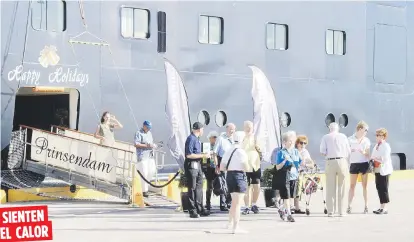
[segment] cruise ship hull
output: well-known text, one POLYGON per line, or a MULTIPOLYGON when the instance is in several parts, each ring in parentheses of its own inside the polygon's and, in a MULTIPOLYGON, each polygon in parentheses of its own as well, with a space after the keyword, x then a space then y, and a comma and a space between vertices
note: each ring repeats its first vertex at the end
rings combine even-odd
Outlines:
MULTIPOLYGON (((344 127, 340 131, 351 136, 358 121, 363 120, 369 124, 368 138, 374 143, 375 128, 388 128, 395 169, 414 169, 413 135, 414 131, 414 113, 412 108, 414 84, 414 56, 414 3, 409 1, 367 2, 356 1, 348 2, 269 1, 263 2, 213 1, 173 2, 93 1, 65 2, 65 31, 53 32, 34 29, 37 17, 33 9, 37 1, 1 2, 2 97, 1 148, 6 149, 12 133, 20 124, 46 129, 52 125, 65 125, 83 132, 94 133, 104 110, 114 114, 125 127, 115 133, 117 140, 132 142, 135 133, 144 120, 152 120, 154 140, 166 142, 169 134, 165 110, 167 88, 164 67, 164 58, 168 59, 179 71, 187 91, 191 122, 209 120, 204 133, 214 130, 224 132, 223 121, 236 123, 237 129, 242 129, 243 120, 252 120, 253 106, 251 94, 252 74, 248 66, 252 64, 260 68, 271 82, 281 117, 288 120, 288 127, 283 127, 281 131, 294 130, 309 137, 309 150, 313 158, 323 167, 323 159, 319 154, 319 144, 322 136, 328 132, 326 122, 337 121, 344 127), (123 7, 146 9, 149 13, 149 31, 147 40, 122 37, 121 11, 123 7), (200 15, 220 17, 223 21, 222 44, 203 44, 199 42, 200 15), (268 23, 278 23, 288 26, 288 42, 286 51, 266 48, 266 27, 268 23), (326 48, 326 32, 331 29, 343 31, 346 35, 344 55, 329 55, 326 48), (166 13, 165 52, 159 53, 159 32, 157 15, 160 10, 166 13), (59 93, 45 91, 33 93, 34 86, 62 88, 59 93), (67 114, 63 119, 56 118, 56 111, 66 108, 67 114), (48 121, 39 121, 39 116, 49 117, 48 121), (32 99, 49 94, 44 100, 32 99), (58 95, 67 95, 59 101, 58 95)), ((167 163, 176 164, 172 157, 167 157, 167 163)))

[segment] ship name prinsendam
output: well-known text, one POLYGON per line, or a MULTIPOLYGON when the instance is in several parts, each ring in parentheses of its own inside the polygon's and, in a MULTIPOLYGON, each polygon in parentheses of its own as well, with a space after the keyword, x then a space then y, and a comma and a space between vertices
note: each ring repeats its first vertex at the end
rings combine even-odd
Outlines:
POLYGON ((75 164, 82 167, 91 169, 96 171, 105 172, 109 174, 113 169, 114 167, 107 163, 94 160, 91 161, 92 152, 89 152, 89 156, 85 159, 85 157, 75 155, 68 152, 60 151, 56 150, 55 147, 51 150, 48 146, 48 142, 47 138, 43 137, 38 137, 35 141, 35 145, 40 149, 36 151, 36 154, 41 155, 45 151, 47 152, 47 156, 54 159, 59 160, 63 162, 68 162, 72 164, 75 164))

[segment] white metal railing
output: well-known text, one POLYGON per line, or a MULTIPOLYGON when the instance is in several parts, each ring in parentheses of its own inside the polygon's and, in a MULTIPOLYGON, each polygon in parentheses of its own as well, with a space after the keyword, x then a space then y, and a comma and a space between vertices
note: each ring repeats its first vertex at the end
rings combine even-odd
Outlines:
MULTIPOLYGON (((87 133, 82 132, 64 127, 57 126, 52 124, 51 128, 51 132, 57 133, 61 133, 63 135, 68 137, 72 137, 80 140, 84 140, 90 142, 98 144, 101 143, 99 139, 95 138, 93 134, 87 133)), ((165 165, 165 156, 166 152, 162 150, 162 142, 159 143, 160 148, 157 148, 153 150, 156 169, 154 176, 155 181, 159 181, 158 171, 170 165, 165 165)), ((121 141, 116 141, 112 147, 132 152, 132 161, 137 164, 136 148, 133 144, 121 141)))
POLYGON ((44 166, 44 175, 48 176, 49 170, 59 170, 68 174, 66 182, 73 183, 72 177, 82 177, 89 181, 89 184, 97 184, 97 181, 117 185, 122 185, 127 187, 132 191, 131 183, 135 174, 133 170, 133 151, 101 145, 97 143, 79 139, 73 137, 38 129, 20 124, 20 130, 25 130, 23 139, 24 143, 24 152, 23 169, 29 165, 44 166), (27 159, 27 146, 31 149, 30 159, 36 162, 32 162, 27 159), (27 140, 28 131, 31 131, 31 140, 27 140), (108 173, 109 167, 114 167, 116 171, 112 172, 112 168, 108 173), (95 169, 90 168, 92 163, 95 169), (88 163, 85 162, 89 159, 88 163))

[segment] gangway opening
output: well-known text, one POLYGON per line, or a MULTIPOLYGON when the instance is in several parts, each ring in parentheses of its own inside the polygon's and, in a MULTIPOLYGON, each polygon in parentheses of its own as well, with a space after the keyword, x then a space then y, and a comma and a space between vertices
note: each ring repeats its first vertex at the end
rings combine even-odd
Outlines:
MULTIPOLYGON (((39 129, 45 130, 49 130, 52 125, 56 125, 78 129, 80 104, 80 92, 74 88, 43 86, 37 86, 35 87, 20 87, 16 93, 14 114, 13 118, 12 137, 16 131, 18 131, 21 125, 25 125, 39 129)), ((1 170, 11 169, 7 160, 9 160, 10 150, 10 144, 2 150, 2 161, 1 170)), ((26 154, 30 159, 30 150, 29 149, 26 154)), ((30 134, 28 134, 30 139, 30 134)))
POLYGON ((78 90, 74 88, 37 86, 38 87, 20 87, 16 95, 13 125, 13 131, 18 130, 20 125, 24 125, 39 129, 46 130, 50 129, 51 125, 57 125, 74 129, 78 128, 80 94, 78 90))

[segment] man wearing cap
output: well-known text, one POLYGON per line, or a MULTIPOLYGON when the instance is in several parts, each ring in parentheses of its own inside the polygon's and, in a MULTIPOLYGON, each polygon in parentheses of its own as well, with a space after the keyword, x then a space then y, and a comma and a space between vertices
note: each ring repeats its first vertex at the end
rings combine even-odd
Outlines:
MULTIPOLYGON (((224 172, 220 172, 219 168, 223 156, 225 152, 232 148, 234 142, 233 141, 233 135, 235 132, 236 128, 235 124, 229 122, 226 126, 226 133, 222 135, 218 138, 216 143, 213 149, 214 155, 214 162, 216 165, 216 173, 224 175, 224 172)), ((224 195, 220 195, 220 210, 223 211, 227 211, 230 206, 231 202, 231 198, 230 194, 224 195)))
MULTIPOLYGON (((151 131, 152 125, 150 121, 144 121, 143 126, 140 130, 136 132, 134 140, 134 145, 135 143, 138 164, 137 167, 141 174, 149 181, 152 179, 155 174, 156 170, 155 161, 153 157, 153 149, 157 147, 153 142, 153 137, 151 131)), ((148 190, 149 186, 142 178, 141 181, 142 191, 144 197, 148 197, 148 190)))
POLYGON ((199 122, 195 122, 192 127, 192 133, 187 138, 185 144, 185 157, 186 157, 184 165, 185 174, 187 179, 188 194, 189 204, 189 213, 191 218, 198 218, 201 216, 207 216, 210 214, 204 210, 202 202, 203 200, 203 192, 202 188, 203 180, 201 165, 201 160, 209 158, 209 154, 201 154, 201 144, 198 138, 203 135, 203 125, 199 122))
MULTIPOLYGON (((206 209, 209 210, 211 209, 211 199, 213 188, 213 182, 217 175, 216 176, 215 170, 216 166, 214 164, 214 160, 211 158, 207 159, 203 159, 203 171, 207 182, 206 199, 206 209), (204 164, 204 160, 206 161, 204 164)), ((214 145, 215 145, 218 135, 219 136, 217 132, 216 131, 212 131, 208 134, 207 138, 209 139, 210 145, 210 153, 212 153, 214 145)))

